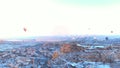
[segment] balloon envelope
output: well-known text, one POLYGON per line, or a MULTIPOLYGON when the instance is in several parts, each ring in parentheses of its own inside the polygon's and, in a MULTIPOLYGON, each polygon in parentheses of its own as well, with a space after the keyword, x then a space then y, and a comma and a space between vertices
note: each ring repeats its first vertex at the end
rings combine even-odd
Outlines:
POLYGON ((22 29, 26 32, 28 30, 25 28, 22 29))

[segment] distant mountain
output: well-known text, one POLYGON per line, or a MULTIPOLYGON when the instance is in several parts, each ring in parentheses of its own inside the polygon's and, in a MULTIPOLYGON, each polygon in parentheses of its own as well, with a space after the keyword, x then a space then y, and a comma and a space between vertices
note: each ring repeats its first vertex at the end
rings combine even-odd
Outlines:
POLYGON ((120 39, 120 35, 96 35, 86 36, 88 35, 84 36, 78 35, 76 36, 72 35, 74 36, 70 35, 72 36, 37 36, 23 37, 15 38, 7 39, 7 41, 81 41, 79 40, 83 41, 92 42, 95 40, 100 41, 106 40, 106 36, 108 39, 109 40, 119 40, 120 39))

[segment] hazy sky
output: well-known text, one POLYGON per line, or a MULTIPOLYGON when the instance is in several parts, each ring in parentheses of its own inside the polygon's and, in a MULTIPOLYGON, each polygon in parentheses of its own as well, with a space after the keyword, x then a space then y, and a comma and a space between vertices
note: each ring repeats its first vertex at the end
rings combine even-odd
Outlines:
POLYGON ((0 38, 18 37, 25 36, 36 36, 41 35, 39 36, 48 35, 69 35, 74 34, 74 35, 93 34, 102 34, 106 35, 112 34, 109 32, 113 31, 112 35, 113 34, 120 34, 120 1, 118 0, 0 0, 0 38), (24 27, 28 29, 27 30, 25 33, 23 30, 24 27))

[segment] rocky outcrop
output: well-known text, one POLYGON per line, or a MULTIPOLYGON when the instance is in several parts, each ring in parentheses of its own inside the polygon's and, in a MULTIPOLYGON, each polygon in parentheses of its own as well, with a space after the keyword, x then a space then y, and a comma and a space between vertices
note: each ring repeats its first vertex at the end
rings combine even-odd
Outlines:
POLYGON ((77 46, 77 44, 63 44, 60 49, 60 52, 63 53, 76 52, 82 51, 86 49, 85 48, 81 46, 77 46))

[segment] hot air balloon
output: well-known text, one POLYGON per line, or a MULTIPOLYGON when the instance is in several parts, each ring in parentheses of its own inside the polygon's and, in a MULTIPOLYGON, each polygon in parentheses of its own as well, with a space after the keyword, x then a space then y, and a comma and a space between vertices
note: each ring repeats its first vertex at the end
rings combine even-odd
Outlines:
POLYGON ((113 33, 113 31, 109 31, 112 33, 113 33))
POLYGON ((23 30, 26 32, 27 30, 24 26, 23 30))
POLYGON ((106 42, 108 40, 110 39, 107 37, 105 37, 106 42))

